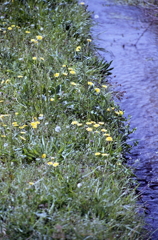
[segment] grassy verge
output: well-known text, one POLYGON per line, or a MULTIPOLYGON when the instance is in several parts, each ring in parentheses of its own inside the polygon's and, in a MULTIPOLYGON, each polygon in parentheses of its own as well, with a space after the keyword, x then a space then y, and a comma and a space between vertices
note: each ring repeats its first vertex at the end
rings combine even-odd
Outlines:
POLYGON ((131 178, 131 171, 124 164, 124 153, 128 151, 129 146, 125 143, 130 132, 122 111, 114 104, 110 88, 105 78, 110 72, 110 64, 97 58, 95 54, 95 48, 89 32, 91 24, 90 14, 86 12, 84 5, 78 4, 75 0, 21 1, 14 0, 1 3, 1 9, 3 13, 1 20, 1 57, 0 122, 1 137, 0 142, 0 239, 7 239, 94 239, 141 239, 142 224, 137 214, 136 199, 131 178))

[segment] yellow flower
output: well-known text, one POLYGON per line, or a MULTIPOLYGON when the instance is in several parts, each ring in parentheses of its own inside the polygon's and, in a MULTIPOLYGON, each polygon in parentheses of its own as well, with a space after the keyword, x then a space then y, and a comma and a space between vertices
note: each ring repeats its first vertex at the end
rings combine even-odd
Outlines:
POLYGON ((91 42, 92 40, 91 39, 87 39, 87 42, 91 42))
POLYGON ((18 122, 12 122, 12 124, 14 127, 19 126, 17 123, 18 122))
POLYGON ((46 154, 42 154, 42 156, 41 156, 43 159, 46 158, 46 154))
POLYGON ((72 71, 71 69, 70 74, 76 74, 76 73, 73 69, 72 71))
POLYGON ((29 124, 33 127, 31 128, 37 128, 37 125, 41 123, 38 121, 34 121, 36 122, 32 122, 29 124))
POLYGON ((25 141, 26 139, 24 137, 20 136, 21 139, 25 141))
POLYGON ((96 156, 98 156, 102 154, 100 152, 96 152, 95 155, 96 156))
POLYGON ((58 162, 54 162, 53 165, 55 167, 56 167, 60 164, 58 162))
POLYGON ((42 57, 39 58, 44 61, 44 58, 42 57))
POLYGON ((107 108, 107 111, 110 111, 110 108, 107 108))
POLYGON ((101 129, 101 132, 107 132, 107 130, 105 129, 101 129))
POLYGON ((75 86, 78 85, 74 82, 70 82, 71 85, 75 86))
POLYGON ((69 75, 65 72, 61 73, 65 76, 69 75))
POLYGON ((123 111, 119 111, 119 115, 123 116, 122 115, 125 113, 123 111))
POLYGON ((4 100, 0 100, 0 103, 4 102, 4 100))
POLYGON ((85 3, 84 2, 80 2, 80 5, 85 5, 85 3))
POLYGON ((102 85, 103 88, 107 88, 109 86, 106 85, 102 85))
POLYGON ((69 71, 73 71, 75 69, 72 68, 68 68, 69 71))
POLYGON ((55 73, 54 76, 55 77, 59 77, 59 73, 55 73))
POLYGON ((1 83, 2 84, 6 81, 2 80, 1 83))
POLYGON ((29 185, 34 185, 34 182, 29 182, 29 185))
POLYGON ((24 77, 21 75, 16 76, 19 78, 20 78, 24 77))
POLYGON ((106 138, 106 141, 113 141, 113 138, 109 136, 106 138))
POLYGON ((15 111, 15 115, 18 115, 20 113, 16 112, 15 111))
POLYGON ((79 47, 76 47, 76 51, 80 51, 81 50, 81 46, 77 46, 79 47))
POLYGON ((1 135, 2 138, 5 138, 7 136, 5 135, 1 135))
POLYGON ((37 36, 36 37, 37 40, 42 40, 43 38, 43 37, 39 35, 37 36))
POLYGON ((86 122, 87 125, 91 125, 93 123, 90 122, 86 122))
POLYGON ((72 123, 72 125, 76 125, 80 123, 77 121, 72 121, 71 125, 72 123))
POLYGON ((37 57, 32 57, 32 60, 37 60, 37 57))
POLYGON ((47 165, 53 165, 53 162, 49 161, 51 162, 47 162, 47 165))
POLYGON ((26 127, 28 125, 22 125, 24 126, 20 126, 19 129, 22 129, 26 127))
POLYGON ((22 134, 26 134, 27 133, 23 131, 19 132, 22 134))
POLYGON ((99 124, 94 124, 93 127, 97 127, 96 128, 100 126, 99 124))
POLYGON ((25 31, 25 33, 29 34, 31 32, 29 31, 25 31))
POLYGON ((93 89, 98 93, 100 93, 100 89, 98 88, 93 89))
POLYGON ((82 126, 83 124, 82 123, 78 123, 77 126, 82 126))
POLYGON ((87 128, 85 129, 89 132, 93 131, 93 129, 91 128, 87 128))
POLYGON ((31 39, 31 42, 36 43, 37 43, 39 42, 35 39, 31 39))
POLYGON ((95 131, 95 133, 99 133, 99 131, 95 131))
POLYGON ((104 125, 104 122, 98 122, 98 124, 103 125, 104 125))
POLYGON ((103 153, 102 156, 109 156, 109 154, 105 153, 103 153))
POLYGON ((92 82, 88 82, 88 85, 93 86, 94 84, 92 82))
POLYGON ((47 165, 52 165, 52 166, 56 167, 60 164, 58 162, 54 162, 54 163, 50 161, 51 162, 47 162, 47 165))
POLYGON ((105 134, 102 135, 108 137, 111 135, 107 133, 105 134))
POLYGON ((8 30, 12 30, 12 27, 8 27, 8 30))
POLYGON ((12 28, 16 27, 14 26, 16 25, 11 25, 12 28))
POLYGON ((65 63, 64 65, 63 63, 62 67, 66 67, 65 63))
POLYGON ((50 98, 50 101, 54 101, 55 99, 54 98, 50 98))

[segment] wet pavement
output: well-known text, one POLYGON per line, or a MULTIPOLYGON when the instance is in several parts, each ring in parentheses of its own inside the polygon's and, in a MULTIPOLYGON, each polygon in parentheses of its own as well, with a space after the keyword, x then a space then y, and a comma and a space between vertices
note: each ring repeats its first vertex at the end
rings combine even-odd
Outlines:
POLYGON ((151 238, 153 240, 158 240, 158 24, 156 25, 151 18, 146 16, 143 8, 132 6, 117 5, 113 0, 85 0, 85 2, 88 6, 88 10, 94 12, 92 15, 97 24, 92 29, 92 34, 95 44, 107 51, 99 51, 99 54, 103 56, 107 61, 113 60, 112 67, 114 67, 112 74, 109 80, 112 84, 115 91, 123 92, 124 93, 123 97, 119 103, 121 107, 125 112, 126 116, 131 115, 131 128, 137 128, 134 134, 132 134, 131 139, 139 139, 139 144, 135 147, 134 147, 130 156, 130 162, 135 168, 136 176, 140 184, 141 199, 145 207, 145 218, 148 229, 152 231, 151 238))

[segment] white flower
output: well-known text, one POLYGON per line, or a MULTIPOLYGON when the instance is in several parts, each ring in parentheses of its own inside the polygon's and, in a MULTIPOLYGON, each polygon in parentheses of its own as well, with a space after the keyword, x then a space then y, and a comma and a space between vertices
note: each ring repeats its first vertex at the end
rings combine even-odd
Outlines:
POLYGON ((56 126, 55 129, 56 132, 60 132, 61 131, 61 127, 60 126, 56 126))

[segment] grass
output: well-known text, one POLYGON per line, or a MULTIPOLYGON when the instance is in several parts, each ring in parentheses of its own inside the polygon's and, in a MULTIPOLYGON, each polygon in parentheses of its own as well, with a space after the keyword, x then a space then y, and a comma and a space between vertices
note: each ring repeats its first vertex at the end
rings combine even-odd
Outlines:
POLYGON ((75 0, 21 1, 14 0, 1 2, 1 9, 3 13, 1 17, 1 52, 0 129, 1 133, 0 146, 0 238, 5 240, 12 239, 18 240, 23 239, 104 239, 108 240, 113 239, 143 239, 142 229, 143 223, 138 214, 137 198, 134 187, 135 183, 133 179, 131 170, 124 164, 125 160, 124 156, 131 147, 126 142, 130 133, 128 123, 124 117, 123 112, 113 101, 113 94, 107 80, 111 70, 110 63, 98 58, 95 53, 95 46, 90 34, 90 28, 92 24, 90 15, 83 4, 78 4, 75 0))

